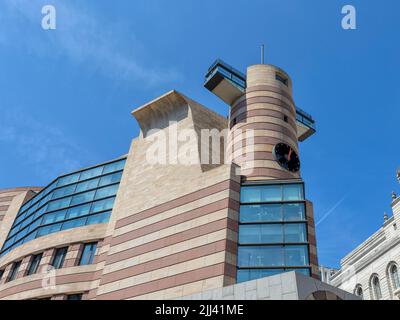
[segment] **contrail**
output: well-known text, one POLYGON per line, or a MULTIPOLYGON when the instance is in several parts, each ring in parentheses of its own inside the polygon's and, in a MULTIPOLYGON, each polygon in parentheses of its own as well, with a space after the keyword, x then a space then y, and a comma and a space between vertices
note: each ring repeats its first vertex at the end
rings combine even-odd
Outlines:
POLYGON ((348 197, 349 193, 348 193, 338 201, 331 209, 326 212, 323 216, 316 224, 317 227, 320 223, 321 223, 332 213, 342 204, 344 200, 348 197))

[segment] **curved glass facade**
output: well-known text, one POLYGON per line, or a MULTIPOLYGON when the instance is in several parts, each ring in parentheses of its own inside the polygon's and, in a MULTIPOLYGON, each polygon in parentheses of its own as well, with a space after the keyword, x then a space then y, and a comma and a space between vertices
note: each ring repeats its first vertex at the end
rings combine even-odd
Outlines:
POLYGON ((121 178, 126 159, 124 158, 59 177, 34 197, 21 207, 1 251, 0 256, 4 255, 19 246, 34 239, 53 233, 86 225, 96 224, 108 222, 112 209, 121 178))
POLYGON ((264 277, 288 271, 295 271, 310 275, 306 212, 305 205, 303 183, 287 183, 289 184, 242 185, 240 198, 239 235, 237 283, 264 277))

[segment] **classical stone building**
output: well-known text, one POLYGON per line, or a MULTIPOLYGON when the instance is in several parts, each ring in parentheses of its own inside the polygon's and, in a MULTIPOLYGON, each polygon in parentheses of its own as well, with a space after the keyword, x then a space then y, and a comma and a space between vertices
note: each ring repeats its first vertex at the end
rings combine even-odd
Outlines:
MULTIPOLYGON (((177 91, 171 91, 131 112, 141 128, 140 135, 133 140, 128 154, 113 160, 58 177, 32 198, 32 190, 25 191, 12 198, 6 192, 7 206, 2 207, 3 217, 0 239, 0 299, 173 299, 292 271, 305 275, 301 283, 310 282, 307 298, 318 292, 318 265, 312 203, 306 199, 304 183, 301 178, 298 143, 316 132, 312 118, 295 106, 292 94, 292 82, 284 71, 271 65, 256 65, 248 68, 247 77, 218 60, 207 73, 205 86, 231 106, 228 119, 215 113, 177 91)), ((325 286, 315 297, 348 297, 334 288, 325 286)), ((288 298, 300 297, 292 293, 288 298)))
MULTIPOLYGON (((380 229, 341 260, 341 267, 340 271, 334 274, 331 280, 331 284, 362 297, 366 300, 400 300, 400 275, 399 271, 400 261, 400 198, 393 192, 391 205, 393 214, 390 218, 385 212, 384 217, 384 223, 380 229)), ((400 170, 397 175, 400 183, 400 170)))

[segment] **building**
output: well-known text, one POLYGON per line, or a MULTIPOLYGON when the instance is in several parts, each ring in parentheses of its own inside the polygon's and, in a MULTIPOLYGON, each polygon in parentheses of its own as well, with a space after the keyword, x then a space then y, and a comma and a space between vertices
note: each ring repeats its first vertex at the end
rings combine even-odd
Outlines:
MULTIPOLYGON (((108 162, 58 177, 32 198, 30 190, 15 196, 5 212, 0 237, 0 299, 173 299, 224 288, 242 288, 240 283, 272 276, 284 283, 301 277, 301 283, 310 282, 307 298, 344 298, 348 295, 317 280, 319 276, 312 203, 306 199, 304 182, 301 178, 298 144, 316 131, 311 117, 295 106, 292 96, 292 82, 284 71, 271 65, 249 66, 246 76, 218 60, 207 73, 205 86, 230 105, 229 120, 215 113, 177 91, 171 91, 131 112, 141 128, 140 136, 133 140, 128 154, 108 162), (282 274, 293 275, 284 281, 282 274)), ((301 297, 291 291, 285 298, 301 297)))
POLYGON ((322 282, 329 284, 331 284, 331 280, 335 273, 339 271, 337 269, 325 267, 321 265, 319 268, 320 272, 320 277, 322 282))
MULTIPOLYGON (((400 198, 393 192, 391 205, 393 214, 390 219, 386 213, 384 215, 384 223, 380 229, 341 260, 341 269, 333 277, 331 281, 332 285, 355 294, 362 297, 366 300, 400 300, 400 276, 399 272, 400 258, 400 198)), ((400 183, 400 170, 397 176, 400 183)))

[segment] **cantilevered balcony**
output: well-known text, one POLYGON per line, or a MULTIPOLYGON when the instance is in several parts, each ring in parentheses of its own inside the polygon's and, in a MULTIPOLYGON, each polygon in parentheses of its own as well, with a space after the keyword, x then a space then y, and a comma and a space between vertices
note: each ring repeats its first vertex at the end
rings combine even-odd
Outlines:
MULTIPOLYGON (((245 93, 246 89, 246 76, 242 73, 218 58, 211 66, 206 74, 204 86, 213 93, 229 105, 232 105, 234 101, 245 93)), ((315 122, 312 117, 312 116, 296 106, 296 120, 298 136, 297 135, 299 141, 303 141, 305 140, 316 132, 315 122)))

